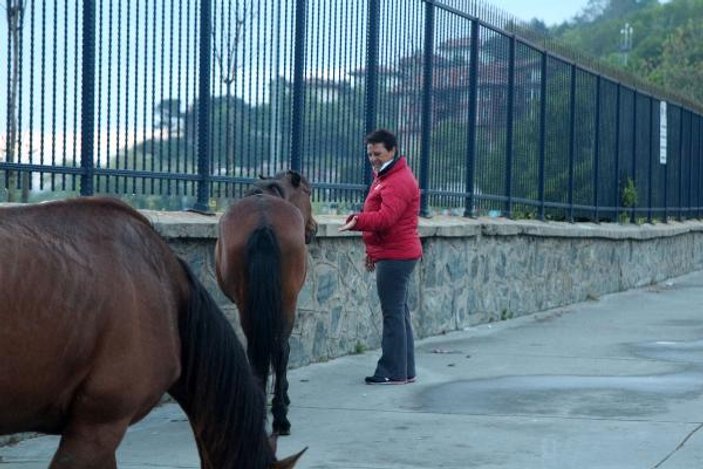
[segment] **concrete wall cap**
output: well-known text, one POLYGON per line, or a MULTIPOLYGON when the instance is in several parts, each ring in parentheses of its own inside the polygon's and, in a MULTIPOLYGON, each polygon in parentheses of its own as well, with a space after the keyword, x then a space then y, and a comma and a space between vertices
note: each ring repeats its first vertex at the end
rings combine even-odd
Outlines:
MULTIPOLYGON (((448 238, 485 236, 523 236, 569 238, 597 238, 619 240, 627 239, 642 240, 675 236, 691 232, 703 232, 703 222, 697 220, 639 225, 610 223, 576 223, 530 220, 515 220, 487 217, 471 218, 444 216, 437 216, 429 218, 420 217, 418 230, 421 238, 438 237, 448 238)), ((221 213, 209 216, 191 212, 174 212, 143 210, 141 212, 151 221, 158 232, 166 238, 217 238, 217 226, 221 213)), ((316 215, 319 227, 317 236, 326 238, 347 237, 360 237, 360 231, 339 232, 338 228, 346 221, 346 215, 316 215)))

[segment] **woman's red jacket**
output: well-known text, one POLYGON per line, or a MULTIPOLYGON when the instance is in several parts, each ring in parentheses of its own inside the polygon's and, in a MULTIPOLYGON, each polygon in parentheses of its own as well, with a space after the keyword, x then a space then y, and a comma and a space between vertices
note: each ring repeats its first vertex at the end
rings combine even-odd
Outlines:
POLYGON ((354 230, 362 231, 367 254, 373 260, 408 260, 422 258, 422 248, 418 232, 418 216, 420 204, 420 193, 418 184, 405 158, 401 157, 386 170, 375 175, 363 207, 363 212, 356 214, 357 220, 354 230))

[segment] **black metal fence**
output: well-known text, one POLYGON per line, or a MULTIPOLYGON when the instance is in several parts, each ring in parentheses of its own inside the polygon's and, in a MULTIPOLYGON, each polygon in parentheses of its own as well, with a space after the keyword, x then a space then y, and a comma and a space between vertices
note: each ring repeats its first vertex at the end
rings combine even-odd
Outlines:
POLYGON ((626 81, 534 34, 505 14, 477 0, 381 0, 102 0, 74 2, 10 0, 0 32, 7 39, 0 79, 7 110, 0 118, 1 172, 4 200, 29 201, 74 195, 115 194, 141 207, 205 210, 236 196, 257 176, 290 167, 302 171, 315 185, 314 199, 324 208, 344 210, 362 201, 370 178, 362 136, 380 125, 395 130, 421 185, 423 213, 444 212, 576 220, 642 220, 701 217, 702 123, 700 106, 630 79, 626 81))

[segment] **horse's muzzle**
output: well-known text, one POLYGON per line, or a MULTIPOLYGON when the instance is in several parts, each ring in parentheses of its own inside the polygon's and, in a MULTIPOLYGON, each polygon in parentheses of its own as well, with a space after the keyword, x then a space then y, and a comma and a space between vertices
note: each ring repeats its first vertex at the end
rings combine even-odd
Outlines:
POLYGON ((306 228, 305 235, 305 244, 310 244, 316 235, 318 231, 318 224, 313 222, 312 227, 308 228, 306 228))

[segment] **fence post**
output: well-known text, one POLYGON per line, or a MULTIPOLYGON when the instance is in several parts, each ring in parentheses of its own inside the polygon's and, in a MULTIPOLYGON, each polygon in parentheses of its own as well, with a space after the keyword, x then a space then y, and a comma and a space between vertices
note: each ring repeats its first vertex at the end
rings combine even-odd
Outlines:
POLYGON ((465 183, 467 196, 465 202, 464 217, 471 217, 476 215, 474 208, 475 202, 475 167, 476 145, 477 123, 477 103, 478 95, 477 91, 478 83, 478 69, 479 23, 477 19, 472 19, 471 24, 470 49, 469 80, 468 124, 467 147, 467 153, 465 183))
POLYGON ((649 106, 650 110, 649 113, 650 117, 649 122, 649 152, 648 185, 648 212, 647 219, 648 223, 652 223, 653 213, 652 209, 653 205, 653 171, 655 154, 654 135, 654 99, 649 96, 649 106))
MULTIPOLYGON (((639 194, 639 189, 636 183, 636 173, 637 151, 637 91, 633 87, 633 109, 632 118, 633 122, 632 126, 633 130, 632 131, 633 135, 632 142, 632 180, 636 194, 639 194)), ((634 224, 636 220, 635 213, 637 204, 633 200, 633 206, 631 207, 630 222, 634 224)))
POLYGON ((570 84, 570 116, 569 139, 569 166, 568 189, 568 218, 569 222, 574 222, 574 210, 573 203, 574 183, 575 149, 575 137, 576 89, 576 66, 571 63, 570 84))
POLYGON ((211 5, 211 0, 200 0, 199 69, 199 96, 198 100, 197 137, 198 166, 197 197, 194 209, 198 211, 209 212, 209 182, 211 147, 211 128, 210 124, 211 102, 211 85, 210 81, 212 48, 211 43, 212 28, 211 5))
POLYGON ((434 64, 434 30, 435 6, 431 1, 425 4, 425 27, 424 50, 424 71, 423 75, 422 100, 420 166, 419 182, 421 193, 420 215, 425 217, 429 215, 428 202, 429 160, 431 148, 431 134, 433 117, 432 106, 432 92, 434 64))
POLYGON ((615 181, 615 198, 614 202, 615 210, 614 222, 618 222, 620 209, 620 184, 619 180, 620 166, 620 126, 621 104, 622 100, 621 93, 621 85, 618 81, 616 88, 616 106, 615 129, 615 162, 614 166, 615 174, 614 173, 615 181))
POLYGON ((698 119, 698 145, 699 153, 698 151, 699 166, 698 189, 698 214, 697 218, 701 219, 701 201, 703 198, 703 116, 699 114, 698 119))
MULTIPOLYGON (((379 43, 380 17, 380 0, 368 0, 368 14, 366 46, 365 95, 365 133, 368 134, 376 128, 377 119, 378 82, 379 78, 378 67, 379 43)), ((371 166, 368 158, 364 158, 364 182, 366 187, 369 187, 371 182, 371 166)))
POLYGON ((679 108, 679 143, 678 147, 679 157, 679 178, 678 184, 679 188, 678 213, 678 221, 682 221, 683 217, 682 213, 683 209, 683 131, 684 109, 682 105, 679 108))
POLYGON ((693 218, 693 163, 694 159, 693 154, 694 116, 693 112, 690 112, 689 139, 689 151, 688 153, 689 163, 688 200, 688 214, 687 219, 693 218))
POLYGON ((543 51, 541 58, 541 73, 540 96, 540 116, 539 139, 539 180, 538 195, 540 204, 539 207, 539 219, 544 221, 545 217, 545 179, 546 137, 547 91, 548 59, 547 51, 543 51))
POLYGON ((594 222, 599 223, 599 207, 598 198, 599 194, 598 189, 599 183, 600 161, 600 130, 601 112, 600 112, 602 80, 601 75, 596 75, 596 102, 594 130, 594 163, 593 186, 594 222))
POLYGON ((95 0, 84 0, 82 15, 82 60, 81 111, 81 139, 80 162, 82 171, 80 179, 80 196, 88 196, 93 194, 94 146, 95 104, 95 23, 95 0))
POLYGON ((506 198, 505 213, 507 218, 512 218, 512 195, 513 167, 514 113, 515 73, 515 68, 516 40, 515 35, 511 35, 509 41, 508 81, 507 109, 506 130, 506 177, 505 184, 506 198))
MULTIPOLYGON (((663 181, 664 185, 663 198, 663 222, 666 223, 668 222, 668 169, 670 162, 668 157, 669 155, 669 146, 667 142, 665 153, 666 158, 663 170, 664 170, 663 181)), ((669 121, 668 118, 668 111, 669 107, 667 104, 666 109, 667 126, 669 121)), ((661 121, 661 99, 660 102, 660 123, 661 121)), ((661 142, 661 128, 660 126, 659 136, 661 142)), ((668 134, 667 135, 667 141, 668 139, 668 134)))
POLYGON ((292 170, 301 171, 302 140, 305 98, 305 85, 304 81, 305 53, 306 25, 306 0, 296 0, 295 7, 295 31, 293 83, 293 90, 291 120, 291 160, 290 165, 292 170))

